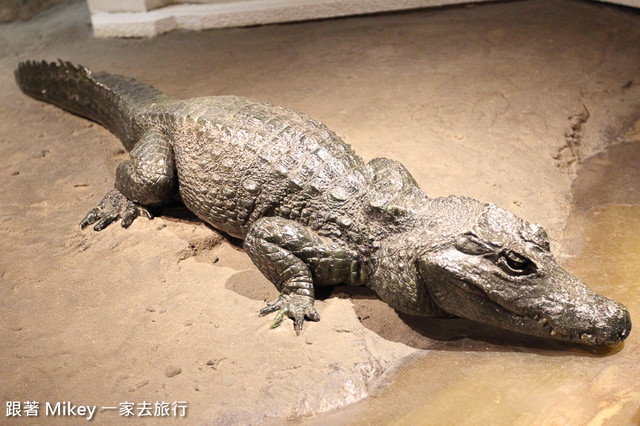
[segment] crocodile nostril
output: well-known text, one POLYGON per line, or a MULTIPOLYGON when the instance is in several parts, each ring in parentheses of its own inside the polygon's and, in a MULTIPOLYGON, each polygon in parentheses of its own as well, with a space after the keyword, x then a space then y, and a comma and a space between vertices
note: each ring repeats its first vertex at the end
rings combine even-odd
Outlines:
POLYGON ((630 332, 631 328, 631 320, 629 312, 625 309, 620 319, 618 328, 617 337, 619 341, 621 341, 627 338, 630 332))

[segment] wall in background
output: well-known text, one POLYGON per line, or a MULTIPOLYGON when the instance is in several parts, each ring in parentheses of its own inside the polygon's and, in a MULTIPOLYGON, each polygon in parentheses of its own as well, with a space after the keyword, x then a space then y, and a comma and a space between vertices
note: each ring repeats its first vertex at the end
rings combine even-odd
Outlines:
POLYGON ((70 0, 0 0, 0 23, 5 23, 20 20, 25 20, 29 19, 41 11, 53 6, 70 0))
POLYGON ((297 21, 418 8, 439 6, 491 0, 240 0, 187 0, 176 1, 164 0, 87 0, 92 14, 92 23, 96 37, 149 37, 176 29, 199 30, 212 28, 233 27, 297 21))
MULTIPOLYGON (((87 0, 92 13, 91 17, 94 33, 98 37, 150 37, 176 29, 199 30, 213 28, 245 26, 345 16, 389 11, 487 1, 493 0, 87 0)), ((601 0, 634 7, 640 7, 640 0, 601 0)))

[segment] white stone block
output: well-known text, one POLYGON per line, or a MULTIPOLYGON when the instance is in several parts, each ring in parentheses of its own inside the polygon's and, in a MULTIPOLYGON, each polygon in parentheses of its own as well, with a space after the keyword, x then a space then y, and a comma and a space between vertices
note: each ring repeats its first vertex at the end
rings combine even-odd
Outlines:
MULTIPOLYGON (((466 3, 470 0, 368 0, 364 1, 352 0, 255 0, 233 1, 211 4, 186 4, 172 5, 149 11, 151 3, 157 4, 164 0, 135 0, 144 3, 147 11, 106 13, 108 11, 92 8, 93 13, 91 17, 95 37, 150 37, 176 29, 200 30, 213 28, 234 27, 297 21, 408 9, 466 3)), ((88 0, 92 3, 110 3, 115 9, 120 0, 88 0)))

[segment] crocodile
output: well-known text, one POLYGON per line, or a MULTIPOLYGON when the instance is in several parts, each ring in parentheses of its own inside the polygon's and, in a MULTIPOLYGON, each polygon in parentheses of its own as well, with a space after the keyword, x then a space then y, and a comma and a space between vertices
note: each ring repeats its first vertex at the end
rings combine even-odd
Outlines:
POLYGON ((314 306, 314 287, 341 284, 367 286, 396 311, 420 317, 458 317, 537 337, 558 339, 585 345, 612 346, 621 343, 629 334, 632 322, 626 306, 597 293, 559 265, 550 250, 549 238, 542 227, 525 221, 498 206, 463 196, 429 198, 402 164, 388 158, 376 158, 366 163, 333 130, 304 114, 239 96, 218 96, 176 100, 140 81, 105 72, 91 72, 87 67, 61 61, 21 61, 14 73, 22 92, 103 125, 121 140, 130 157, 117 166, 114 188, 79 222, 82 228, 92 224, 97 232, 119 219, 125 229, 140 215, 151 217, 148 209, 179 200, 202 221, 231 236, 244 239, 243 247, 255 265, 281 292, 259 312, 263 315, 277 312, 271 326, 276 328, 289 316, 298 335, 305 321, 321 320, 314 306))

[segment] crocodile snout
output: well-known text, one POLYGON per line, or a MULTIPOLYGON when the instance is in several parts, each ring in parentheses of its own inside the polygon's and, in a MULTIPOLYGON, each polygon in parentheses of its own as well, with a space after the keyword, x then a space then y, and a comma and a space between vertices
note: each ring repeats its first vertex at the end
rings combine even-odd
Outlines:
POLYGON ((628 310, 622 305, 616 302, 619 308, 614 316, 609 321, 609 325, 608 329, 609 331, 605 337, 606 344, 611 345, 615 345, 621 342, 627 338, 631 329, 631 319, 628 310))
MULTIPOLYGON (((627 338, 631 329, 631 319, 628 309, 620 303, 593 292, 587 288, 583 287, 583 297, 579 298, 564 306, 561 313, 551 316, 549 322, 552 328, 558 331, 558 337, 579 343, 590 345, 616 346, 627 338)), ((575 279, 573 285, 578 285, 575 279)))
POLYGON ((595 292, 584 284, 581 280, 556 265, 551 269, 551 276, 555 278, 555 283, 549 286, 550 291, 546 296, 545 310, 549 320, 549 324, 557 333, 556 337, 583 344, 594 345, 615 346, 627 338, 631 329, 631 318, 628 310, 623 304, 595 292))

